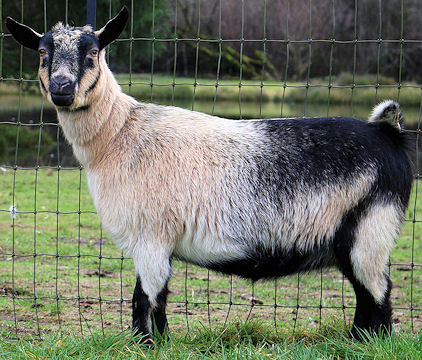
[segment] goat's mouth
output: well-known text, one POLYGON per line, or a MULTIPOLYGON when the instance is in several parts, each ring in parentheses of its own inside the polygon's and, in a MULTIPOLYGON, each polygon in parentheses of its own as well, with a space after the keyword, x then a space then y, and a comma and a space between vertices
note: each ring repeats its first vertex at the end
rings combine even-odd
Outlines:
POLYGON ((51 93, 51 98, 53 102, 56 106, 69 106, 73 103, 74 99, 74 94, 67 94, 51 93))

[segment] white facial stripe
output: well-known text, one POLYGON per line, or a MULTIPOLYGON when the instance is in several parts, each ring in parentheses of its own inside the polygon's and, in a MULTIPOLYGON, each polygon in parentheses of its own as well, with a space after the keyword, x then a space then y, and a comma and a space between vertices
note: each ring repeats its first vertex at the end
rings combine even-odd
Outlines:
POLYGON ((75 31, 74 33, 61 33, 53 34, 54 48, 54 56, 51 71, 52 75, 58 72, 60 72, 67 75, 71 74, 76 79, 79 69, 79 63, 77 58, 78 54, 78 44, 80 33, 75 31))

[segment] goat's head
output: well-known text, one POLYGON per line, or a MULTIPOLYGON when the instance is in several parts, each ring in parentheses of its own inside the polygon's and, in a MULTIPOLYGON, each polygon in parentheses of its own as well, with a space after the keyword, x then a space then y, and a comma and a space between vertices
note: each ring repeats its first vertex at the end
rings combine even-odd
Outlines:
POLYGON ((104 53, 103 49, 118 37, 125 27, 128 17, 128 9, 124 6, 119 14, 98 31, 94 31, 89 25, 82 27, 72 27, 58 22, 50 31, 42 35, 38 33, 31 28, 8 17, 6 23, 9 30, 13 36, 21 45, 39 52, 40 61, 39 68, 39 78, 41 91, 53 104, 62 109, 73 111, 87 106, 87 97, 97 84, 101 71, 100 63, 104 53))

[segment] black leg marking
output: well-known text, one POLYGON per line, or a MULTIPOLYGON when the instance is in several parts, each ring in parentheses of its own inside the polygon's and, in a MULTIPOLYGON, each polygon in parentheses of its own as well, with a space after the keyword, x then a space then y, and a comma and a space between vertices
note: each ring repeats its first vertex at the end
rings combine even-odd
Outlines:
POLYGON ((135 331, 135 335, 145 335, 148 339, 150 336, 148 326, 148 316, 151 305, 147 296, 142 289, 141 281, 139 277, 137 277, 132 302, 132 326, 135 331))
POLYGON ((365 336, 362 332, 362 330, 369 332, 367 333, 389 334, 391 331, 391 320, 392 310, 390 300, 390 296, 392 284, 386 273, 387 287, 386 292, 382 303, 377 303, 371 294, 356 278, 351 270, 351 266, 341 266, 340 268, 344 274, 352 284, 356 295, 356 308, 353 327, 352 330, 351 335, 358 340, 362 340, 365 336))
POLYGON ((166 310, 167 298, 169 291, 168 291, 167 282, 166 285, 157 297, 157 306, 153 311, 151 315, 151 321, 154 335, 158 335, 162 337, 166 336, 168 332, 168 324, 166 314, 166 310))
POLYGON ((354 338, 361 340, 365 337, 361 330, 365 330, 369 333, 376 333, 380 335, 391 333, 391 320, 392 310, 390 300, 390 296, 392 283, 386 274, 388 285, 383 301, 380 304, 376 303, 372 296, 355 278, 349 279, 352 283, 356 294, 356 309, 353 328, 351 333, 354 338))

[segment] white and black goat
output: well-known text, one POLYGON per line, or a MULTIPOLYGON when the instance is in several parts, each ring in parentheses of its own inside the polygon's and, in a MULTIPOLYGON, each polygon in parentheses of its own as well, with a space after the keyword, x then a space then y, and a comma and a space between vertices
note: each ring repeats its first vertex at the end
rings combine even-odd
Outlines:
POLYGON ((137 333, 150 335, 155 329, 162 334, 167 326, 165 311, 172 258, 178 259, 224 273, 237 275, 254 280, 272 278, 336 265, 351 282, 356 294, 357 304, 352 335, 359 336, 359 329, 378 331, 391 329, 390 280, 386 270, 389 254, 399 233, 409 198, 414 174, 408 152, 409 139, 400 129, 401 116, 398 104, 392 101, 384 102, 375 109, 370 122, 343 117, 233 121, 177 108, 140 103, 122 92, 106 62, 104 48, 119 36, 126 24, 128 12, 125 8, 100 30, 94 31, 90 26, 72 27, 59 23, 43 35, 12 19, 7 18, 7 27, 19 43, 39 52, 39 79, 41 91, 56 107, 59 122, 77 157, 86 170, 90 192, 103 225, 119 247, 134 259, 137 279, 133 297, 133 325, 137 333))

